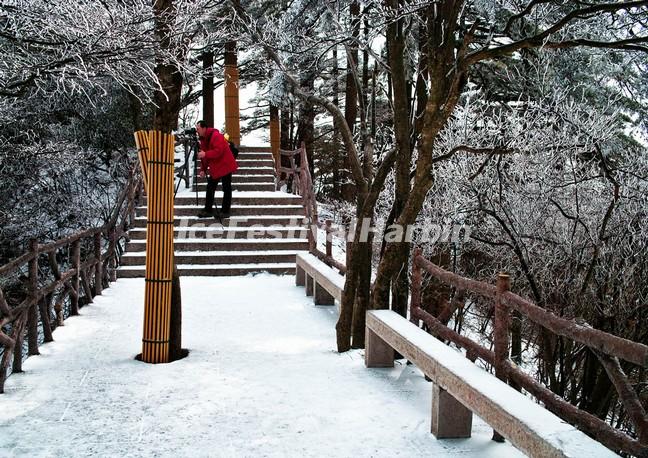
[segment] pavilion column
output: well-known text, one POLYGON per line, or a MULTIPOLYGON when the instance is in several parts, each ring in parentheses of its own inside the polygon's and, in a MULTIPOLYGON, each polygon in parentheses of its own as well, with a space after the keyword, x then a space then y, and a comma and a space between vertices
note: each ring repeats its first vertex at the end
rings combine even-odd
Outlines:
POLYGON ((214 56, 213 52, 209 51, 202 54, 203 68, 202 88, 203 102, 203 119, 210 127, 214 127, 214 86, 213 63, 214 56))
POLYGON ((239 80, 237 64, 236 42, 228 42, 225 46, 224 77, 225 115, 225 130, 229 135, 230 139, 235 145, 240 145, 240 122, 239 99, 239 80))

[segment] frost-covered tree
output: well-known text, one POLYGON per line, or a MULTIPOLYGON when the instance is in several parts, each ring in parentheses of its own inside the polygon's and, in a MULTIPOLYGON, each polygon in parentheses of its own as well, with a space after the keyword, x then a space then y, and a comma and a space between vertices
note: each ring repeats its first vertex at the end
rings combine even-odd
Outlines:
MULTIPOLYGON (((259 44, 285 76, 294 93, 302 99, 320 105, 332 115, 342 135, 359 197, 358 217, 372 217, 374 204, 392 160, 396 159, 398 205, 392 218, 402 226, 414 223, 434 182, 434 165, 447 157, 437 147, 440 134, 453 114, 471 76, 483 68, 494 67, 513 68, 510 61, 527 52, 552 52, 556 49, 579 47, 614 49, 641 53, 645 51, 646 34, 641 25, 648 11, 643 2, 533 2, 517 6, 506 2, 457 1, 425 2, 394 2, 375 4, 369 16, 375 32, 370 38, 382 33, 387 36, 388 61, 384 62, 371 47, 371 43, 354 34, 353 27, 339 26, 320 39, 320 44, 343 43, 347 54, 352 59, 355 45, 373 54, 377 63, 389 71, 392 108, 394 112, 396 157, 388 156, 376 173, 368 166, 374 161, 361 159, 374 156, 365 147, 373 148, 373 141, 367 128, 366 107, 360 105, 361 121, 359 136, 354 139, 353 128, 340 110, 325 97, 300 87, 299 78, 278 51, 276 34, 263 27, 239 5, 235 5, 250 45, 259 44), (417 69, 420 79, 413 103, 411 84, 412 62, 418 62, 417 69), (410 30, 417 30, 416 40, 410 40, 410 30), (413 54, 415 59, 405 59, 413 54)), ((368 285, 359 288, 357 274, 367 262, 366 249, 354 243, 338 330, 338 349, 349 349, 352 326, 358 332, 354 336, 361 346, 365 303, 357 299, 369 297, 368 285)), ((387 243, 379 266, 372 293, 372 308, 389 307, 389 294, 394 286, 401 291, 396 295, 402 297, 403 285, 395 281, 407 265, 407 244, 387 243)), ((470 143, 459 145, 451 153, 475 151, 470 143)), ((499 153, 498 145, 488 145, 479 152, 499 153)), ((297 42, 288 40, 294 53, 297 42)), ((310 49, 308 41, 300 50, 310 49)), ((343 8, 351 5, 340 1, 343 8)))

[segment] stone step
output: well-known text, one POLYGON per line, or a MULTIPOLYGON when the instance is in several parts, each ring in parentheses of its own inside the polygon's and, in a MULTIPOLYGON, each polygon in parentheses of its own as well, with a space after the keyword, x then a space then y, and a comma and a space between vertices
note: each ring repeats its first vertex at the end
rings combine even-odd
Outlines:
POLYGON ((237 158, 237 160, 244 159, 253 159, 274 160, 274 158, 271 152, 239 152, 239 154, 237 158))
POLYGON ((270 167, 274 169, 274 162, 272 158, 266 159, 251 159, 241 156, 237 157, 237 161, 239 168, 260 167, 270 167))
MULTIPOLYGON (((298 205, 302 204, 302 199, 300 196, 283 193, 276 193, 270 192, 266 193, 240 192, 233 192, 232 199, 232 204, 249 205, 280 205, 285 204, 298 205)), ((177 196, 175 199, 175 205, 196 205, 196 199, 195 194, 187 196, 177 196)), ((205 198, 205 192, 199 192, 198 197, 198 205, 203 205, 205 198)), ((215 201, 219 206, 222 201, 222 192, 217 191, 215 197, 215 201)), ((147 201, 145 197, 143 204, 145 205, 147 201)))
MULTIPOLYGON (((225 226, 221 226, 219 222, 214 222, 206 226, 202 224, 190 227, 174 227, 174 239, 179 240, 188 238, 193 239, 247 239, 251 240, 256 239, 262 239, 307 238, 307 231, 304 227, 298 226, 271 226, 260 228, 250 227, 234 228, 225 226)), ((139 240, 146 239, 147 228, 134 228, 129 231, 129 238, 132 240, 139 240)))
MULTIPOLYGON (((254 192, 261 191, 275 191, 276 187, 274 181, 270 182, 252 182, 248 183, 234 182, 233 180, 232 189, 234 191, 248 192, 250 191, 254 192)), ((197 187, 199 191, 205 191, 207 185, 205 181, 201 180, 200 181, 197 186, 197 187)), ((192 186, 191 191, 195 193, 196 186, 192 186)), ((217 189, 222 189, 220 183, 217 189)))
MULTIPOLYGON (((267 226, 291 226, 304 225, 307 223, 304 219, 304 215, 294 214, 296 215, 267 215, 245 216, 234 216, 222 219, 224 226, 237 227, 246 227, 254 225, 267 226)), ((221 224, 215 220, 200 218, 194 215, 192 216, 174 217, 174 226, 186 226, 191 227, 198 224, 206 225, 214 223, 221 224)), ((144 216, 135 218, 133 226, 137 228, 146 227, 147 218, 144 216)))
POLYGON ((275 171, 274 166, 252 166, 240 165, 237 171, 232 176, 241 175, 274 175, 275 171))
MULTIPOLYGON (((296 269, 294 263, 269 263, 247 264, 232 264, 213 266, 207 266, 191 264, 181 264, 177 265, 178 271, 180 276, 240 276, 258 273, 268 273, 280 275, 285 274, 294 274, 296 269)), ((143 278, 145 275, 145 266, 125 266, 119 268, 117 271, 118 278, 143 278)))
MULTIPOLYGON (((263 175, 232 175, 232 184, 245 183, 259 183, 268 184, 268 183, 275 184, 275 176, 267 174, 263 175)), ((197 180, 194 176, 194 183, 198 183, 205 184, 207 181, 207 179, 198 177, 197 180)))
MULTIPOLYGON (((175 241, 174 245, 176 252, 185 251, 282 251, 288 250, 292 251, 299 251, 308 250, 308 239, 260 239, 256 240, 240 239, 180 239, 175 241)), ((127 243, 126 248, 126 252, 141 252, 146 250, 146 240, 133 240, 127 243)))
MULTIPOLYGON (((295 258, 298 253, 307 253, 307 251, 293 251, 288 250, 284 251, 227 251, 207 252, 203 251, 189 252, 177 251, 175 255, 176 264, 220 265, 225 264, 285 263, 295 263, 295 258)), ((141 266, 145 265, 146 259, 145 252, 124 253, 121 259, 121 266, 141 266)))
POLYGON ((240 153, 255 152, 260 152, 271 153, 272 151, 271 147, 269 146, 251 146, 239 145, 238 149, 240 153))
MULTIPOLYGON (((302 205, 239 205, 234 203, 231 208, 231 216, 273 215, 293 215, 304 214, 304 210, 302 205)), ((198 212, 202 209, 202 205, 174 205, 174 216, 197 216, 198 212)), ((147 208, 143 206, 136 207, 136 216, 146 216, 147 208)))

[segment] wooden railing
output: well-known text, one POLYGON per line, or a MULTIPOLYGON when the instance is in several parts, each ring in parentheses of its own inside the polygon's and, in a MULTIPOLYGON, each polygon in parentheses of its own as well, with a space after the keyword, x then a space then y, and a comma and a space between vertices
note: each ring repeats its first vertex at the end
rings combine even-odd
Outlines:
POLYGON ((421 250, 417 249, 414 254, 412 266, 410 320, 419 326, 421 320, 432 334, 465 349, 469 358, 474 361, 478 357, 495 368, 496 376, 519 389, 524 389, 544 404, 547 409, 592 436, 611 449, 639 456, 648 456, 648 418, 638 396, 620 365, 619 359, 648 368, 648 346, 609 334, 558 316, 509 291, 510 281, 507 274, 498 275, 496 285, 465 278, 436 266, 422 256, 421 250), (512 310, 553 333, 568 338, 589 348, 598 358, 616 389, 622 403, 635 428, 637 439, 633 438, 597 417, 572 405, 532 378, 509 359, 510 318, 512 310), (461 301, 450 302, 435 315, 423 310, 421 300, 422 276, 423 270, 442 282, 455 288, 459 295, 470 292, 494 301, 494 352, 451 329, 446 325, 461 301))
POLYGON ((295 151, 279 150, 279 161, 276 165, 277 178, 285 177, 286 182, 289 178, 292 178, 292 192, 301 196, 305 210, 305 216, 309 225, 308 230, 309 252, 317 257, 331 267, 336 268, 343 276, 346 272, 346 266, 333 258, 332 251, 332 241, 331 236, 333 232, 331 219, 322 224, 319 220, 317 206, 311 175, 306 152, 305 144, 302 142, 301 147, 295 151), (326 230, 325 253, 318 249, 317 242, 317 228, 326 230), (283 158, 288 158, 289 162, 289 168, 282 165, 283 158), (299 165, 294 159, 299 156, 299 165))
MULTIPOLYGON (((314 225, 319 226, 317 204, 314 193, 312 180, 310 171, 304 142, 302 142, 301 147, 293 151, 280 150, 280 163, 276 164, 277 178, 285 177, 286 180, 292 179, 292 193, 302 197, 305 213, 305 217, 309 225, 309 229, 314 225), (283 166, 283 158, 288 158, 289 162, 289 167, 283 166), (297 165, 296 157, 300 159, 297 165)), ((317 232, 312 230, 308 231, 309 250, 315 249, 317 245, 317 232)))
POLYGON ((116 270, 121 252, 120 239, 127 236, 127 231, 135 217, 135 209, 142 193, 141 176, 133 168, 126 184, 120 193, 110 218, 103 226, 81 231, 51 243, 41 244, 31 239, 28 252, 16 259, 0 267, 0 278, 6 279, 12 276, 20 276, 23 284, 20 294, 6 296, 0 287, 0 345, 3 349, 0 365, 0 393, 4 392, 4 384, 11 358, 13 359, 12 372, 22 372, 23 352, 23 341, 27 338, 28 356, 39 354, 39 326, 45 342, 53 341, 52 330, 62 324, 65 317, 65 304, 69 302, 69 315, 78 315, 79 309, 83 304, 92 302, 94 296, 101 295, 104 285, 116 280, 116 270), (46 279, 40 272, 40 267, 49 271, 46 279), (60 260, 66 259, 67 263, 61 265, 60 260), (41 264, 43 256, 48 260, 41 264), (18 303, 11 307, 10 302, 18 303))

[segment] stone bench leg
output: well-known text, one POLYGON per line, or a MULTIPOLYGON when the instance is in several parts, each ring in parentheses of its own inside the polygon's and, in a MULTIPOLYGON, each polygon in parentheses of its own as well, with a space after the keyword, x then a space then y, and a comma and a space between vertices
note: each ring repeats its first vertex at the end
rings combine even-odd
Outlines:
POLYGON ((296 268, 296 286, 305 286, 305 275, 306 275, 304 270, 301 266, 297 265, 296 268))
POLYGON ((314 285, 314 301, 315 305, 334 305, 335 301, 334 297, 326 290, 320 285, 315 282, 314 285))
POLYGON ((437 385, 433 383, 432 394, 432 412, 431 431, 437 439, 452 438, 466 438, 471 437, 472 417, 472 412, 468 409, 445 390, 437 385))
POLYGON ((305 274, 305 282, 306 296, 313 296, 314 292, 314 279, 311 275, 305 274))
POLYGON ((365 363, 366 367, 394 367, 394 350, 372 330, 368 327, 366 327, 365 338, 365 363))

